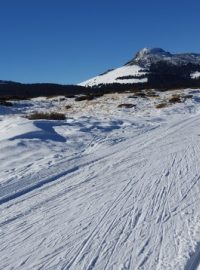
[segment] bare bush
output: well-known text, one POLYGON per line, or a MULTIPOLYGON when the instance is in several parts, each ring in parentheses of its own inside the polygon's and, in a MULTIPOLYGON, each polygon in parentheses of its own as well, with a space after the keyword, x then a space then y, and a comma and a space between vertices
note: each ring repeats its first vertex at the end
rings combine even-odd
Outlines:
POLYGON ((119 107, 117 108, 132 108, 137 106, 134 104, 121 104, 117 106, 119 107))
POLYGON ((181 103, 182 102, 181 97, 181 96, 177 94, 178 95, 171 95, 173 96, 169 99, 169 103, 173 103, 173 104, 177 103, 181 103))
POLYGON ((160 103, 155 106, 158 110, 159 109, 168 107, 168 104, 166 103, 160 103))
POLYGON ((31 120, 41 120, 39 119, 48 120, 65 120, 66 118, 65 114, 54 112, 46 113, 40 112, 37 112, 33 113, 27 116, 28 119, 31 120))
POLYGON ((75 96, 75 101, 92 100, 98 98, 104 95, 102 94, 104 93, 89 93, 89 94, 76 97, 75 96))

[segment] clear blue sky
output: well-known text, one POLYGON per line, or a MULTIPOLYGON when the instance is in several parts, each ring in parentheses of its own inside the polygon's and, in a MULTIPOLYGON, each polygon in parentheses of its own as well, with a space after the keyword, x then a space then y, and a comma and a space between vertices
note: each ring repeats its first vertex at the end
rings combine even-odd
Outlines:
POLYGON ((77 83, 89 78, 106 70, 123 64, 133 57, 136 51, 144 47, 160 47, 172 52, 200 52, 200 0, 122 0, 4 0, 0 0, 0 79, 24 82, 40 82, 77 83))

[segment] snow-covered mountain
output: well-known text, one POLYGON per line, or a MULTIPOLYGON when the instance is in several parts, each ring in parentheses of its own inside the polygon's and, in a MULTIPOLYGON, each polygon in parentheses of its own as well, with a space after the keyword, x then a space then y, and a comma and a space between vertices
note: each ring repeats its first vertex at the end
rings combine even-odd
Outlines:
POLYGON ((167 65, 176 66, 180 66, 182 67, 190 64, 191 65, 199 66, 196 71, 192 69, 188 77, 188 78, 192 79, 196 79, 200 77, 198 76, 200 69, 200 54, 190 53, 177 54, 173 54, 164 50, 160 48, 156 48, 150 49, 145 48, 135 54, 135 57, 123 66, 113 70, 111 70, 93 78, 83 82, 79 85, 89 87, 116 83, 119 84, 130 84, 147 83, 149 79, 149 75, 151 74, 151 69, 152 65, 155 65, 161 62, 167 65))

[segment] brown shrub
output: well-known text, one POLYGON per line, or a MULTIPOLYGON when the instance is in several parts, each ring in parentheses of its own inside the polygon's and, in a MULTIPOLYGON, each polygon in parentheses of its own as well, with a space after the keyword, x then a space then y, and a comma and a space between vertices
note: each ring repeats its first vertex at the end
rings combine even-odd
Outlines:
POLYGON ((145 93, 147 97, 151 97, 156 98, 160 96, 155 92, 151 90, 146 90, 145 93))
POLYGON ((104 95, 102 94, 104 93, 91 93, 89 94, 80 96, 76 97, 75 96, 75 101, 91 100, 98 98, 104 95))
POLYGON ((174 104, 177 103, 181 103, 182 102, 181 97, 180 95, 172 95, 172 96, 169 100, 169 102, 174 104))
POLYGON ((45 113, 40 112, 37 112, 33 113, 27 116, 28 119, 31 120, 38 120, 42 119, 45 120, 43 119, 48 120, 65 120, 66 118, 65 114, 55 112, 45 113))
POLYGON ((134 95, 130 95, 132 96, 128 96, 128 98, 132 98, 135 99, 139 97, 135 95, 134 95))
POLYGON ((137 92, 134 94, 136 97, 140 97, 145 98, 146 96, 146 94, 142 92, 137 92))
POLYGON ((61 102, 66 100, 66 97, 62 97, 57 95, 50 95, 52 96, 48 96, 45 98, 50 99, 53 101, 61 102))
POLYGON ((168 104, 166 103, 159 103, 161 104, 157 104, 155 107, 158 109, 164 108, 168 107, 168 104))
POLYGON ((93 100, 94 98, 94 96, 87 95, 85 96, 80 96, 75 98, 75 101, 80 101, 89 100, 93 100))
POLYGON ((117 108, 132 108, 137 106, 134 104, 121 104, 117 106, 119 107, 117 108))

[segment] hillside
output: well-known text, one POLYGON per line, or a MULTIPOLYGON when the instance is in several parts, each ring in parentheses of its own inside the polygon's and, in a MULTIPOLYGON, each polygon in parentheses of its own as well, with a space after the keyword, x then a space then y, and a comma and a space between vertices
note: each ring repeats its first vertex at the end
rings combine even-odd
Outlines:
POLYGON ((120 89, 128 88, 133 87, 143 89, 147 88, 168 89, 173 89, 179 87, 200 87, 200 54, 191 53, 179 54, 172 54, 161 49, 153 48, 155 49, 148 49, 144 48, 136 54, 134 58, 124 65, 116 69, 113 69, 100 75, 79 84, 87 87, 110 88, 113 84, 113 89, 116 85, 120 89))

